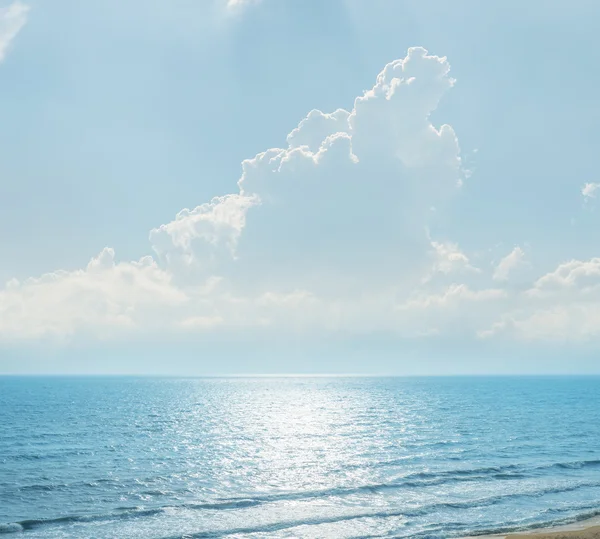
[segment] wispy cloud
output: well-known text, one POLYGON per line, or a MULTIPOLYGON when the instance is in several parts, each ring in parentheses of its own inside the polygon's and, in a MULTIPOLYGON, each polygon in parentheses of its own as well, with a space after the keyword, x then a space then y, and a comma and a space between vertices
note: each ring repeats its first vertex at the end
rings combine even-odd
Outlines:
POLYGON ((596 198, 597 193, 600 189, 600 183, 586 183, 582 188, 581 192, 583 196, 586 201, 590 199, 596 198))
POLYGON ((16 36, 27 21, 27 17, 30 7, 23 3, 18 1, 6 7, 0 9, 0 61, 3 60, 12 41, 16 36))
POLYGON ((522 248, 517 246, 506 256, 499 262, 495 269, 493 276, 493 280, 505 281, 509 279, 509 275, 526 264, 525 259, 525 253, 522 248))
POLYGON ((259 3, 262 0, 227 0, 227 8, 231 10, 238 10, 242 8, 244 8, 250 5, 259 3))

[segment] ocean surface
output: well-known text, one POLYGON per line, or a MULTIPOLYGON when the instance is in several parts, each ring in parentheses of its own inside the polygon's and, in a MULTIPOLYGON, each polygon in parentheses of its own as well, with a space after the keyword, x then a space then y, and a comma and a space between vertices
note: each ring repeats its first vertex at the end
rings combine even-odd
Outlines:
POLYGON ((580 519, 600 514, 600 377, 497 378, 239 378, 203 379, 147 378, 51 378, 4 377, 0 379, 0 533, 3 537, 50 538, 180 538, 237 537, 260 538, 335 538, 400 537, 445 538, 529 528, 580 519))

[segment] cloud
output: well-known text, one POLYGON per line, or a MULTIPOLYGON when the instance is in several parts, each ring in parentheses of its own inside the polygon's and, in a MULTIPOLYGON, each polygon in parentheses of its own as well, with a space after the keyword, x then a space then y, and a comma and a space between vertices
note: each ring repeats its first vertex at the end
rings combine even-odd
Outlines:
POLYGON ((517 246, 498 263, 493 274, 493 279, 499 281, 507 281, 514 272, 528 265, 525 259, 526 255, 522 248, 517 246))
POLYGON ((545 275, 540 278, 535 282, 533 287, 528 293, 530 296, 543 297, 549 294, 556 294, 568 291, 574 291, 585 294, 592 292, 600 292, 600 258, 593 258, 588 261, 573 260, 558 266, 556 270, 545 275))
POLYGON ((427 295, 411 299, 405 304, 410 308, 414 307, 427 308, 434 305, 439 306, 443 306, 460 300, 475 301, 484 301, 493 300, 506 297, 506 292, 500 289, 489 289, 476 291, 472 290, 465 284, 454 284, 447 289, 443 294, 437 295, 427 295))
POLYGON ((314 108, 287 137, 286 139, 290 149, 299 148, 305 146, 314 153, 317 153, 323 141, 330 135, 334 133, 349 133, 350 127, 348 121, 350 113, 343 109, 338 109, 332 113, 324 113, 314 108))
POLYGON ((66 338, 81 334, 105 339, 137 332, 168 333, 228 332, 259 328, 276 332, 342 331, 347 332, 391 331, 405 337, 440 335, 489 338, 508 336, 525 339, 584 338, 600 335, 600 259, 567 262, 535 279, 522 247, 516 247, 496 265, 472 264, 470 255, 454 242, 430 237, 431 206, 442 208, 460 193, 460 181, 465 179, 457 136, 450 125, 435 126, 430 118, 444 95, 454 84, 447 59, 417 47, 409 49, 406 57, 386 64, 371 89, 356 98, 351 110, 338 109, 330 113, 313 110, 282 140, 282 147, 269 149, 241 162, 241 174, 231 192, 179 212, 173 220, 150 230, 149 239, 153 255, 132 262, 116 262, 114 250, 106 248, 82 270, 56 272, 21 282, 11 281, 0 293, 0 340, 66 338))
POLYGON ((600 183, 585 183, 581 191, 585 201, 596 198, 596 193, 600 188, 600 183))
POLYGON ((433 250, 434 256, 433 273, 438 272, 443 274, 447 274, 465 271, 470 272, 479 272, 480 270, 471 265, 468 257, 460 250, 456 244, 450 243, 444 243, 433 241, 431 243, 433 250))
MULTIPOLYGON (((420 167, 428 174, 439 168, 457 171, 461 165, 457 138, 451 126, 445 124, 438 128, 432 125, 429 119, 445 92, 453 86, 455 81, 449 76, 450 66, 445 57, 430 56, 422 47, 410 48, 406 58, 388 63, 378 77, 374 87, 355 100, 354 108, 348 119, 353 133, 353 143, 356 154, 368 153, 372 158, 395 156, 408 168, 420 167)), ((428 187, 424 180, 422 187, 428 187)))
POLYGON ((491 327, 481 332, 481 336, 488 337, 502 335, 510 335, 527 340, 564 341, 579 341, 600 337, 600 258, 593 258, 586 261, 574 260, 561 264, 554 270, 540 277, 526 290, 514 296, 508 308, 491 327))
POLYGON ((343 294, 362 286, 391 286, 420 274, 429 263, 430 240, 426 231, 431 204, 449 199, 456 190, 461 173, 460 148, 451 126, 434 127, 429 118, 443 94, 453 85, 447 59, 429 55, 423 48, 410 48, 406 58, 389 63, 378 76, 373 88, 356 99, 352 111, 339 109, 329 114, 314 109, 286 137, 287 147, 269 149, 243 161, 238 191, 179 214, 175 220, 152 231, 150 237, 155 252, 170 263, 179 265, 173 271, 185 273, 182 260, 198 268, 211 268, 244 292, 283 292, 299 288, 327 295, 343 294))
POLYGON ((180 323, 181 327, 185 329, 202 330, 213 329, 221 325, 224 321, 222 317, 214 315, 216 316, 195 316, 188 318, 183 319, 180 323))
POLYGON ((581 343, 600 337, 600 301, 589 303, 574 302, 569 304, 559 303, 535 310, 524 309, 520 312, 506 314, 488 329, 479 331, 479 336, 485 338, 500 337, 498 338, 513 337, 525 341, 534 341, 564 343, 581 343))
POLYGON ((29 7, 21 2, 17 1, 4 8, 0 8, 0 62, 4 59, 10 44, 25 24, 26 24, 29 7))
POLYGON ((455 283, 445 287, 439 292, 432 292, 426 289, 414 292, 406 301, 397 305, 395 310, 401 317, 401 323, 407 337, 431 333, 446 336, 471 338, 481 331, 494 323, 498 312, 503 310, 510 299, 508 293, 500 288, 472 288, 468 285, 463 283, 455 283))
POLYGON ((235 258, 237 244, 241 233, 244 228, 248 209, 260 202, 257 197, 232 194, 214 198, 211 202, 199 205, 192 210, 186 209, 180 211, 174 221, 151 230, 149 236, 154 252, 173 269, 180 268, 191 265, 200 265, 204 273, 214 270, 219 261, 228 257, 235 258))
POLYGON ((246 7, 250 5, 259 3, 262 0, 226 0, 227 2, 226 6, 230 10, 238 10, 246 7))
MULTIPOLYGON (((6 309, 0 319, 5 335, 66 335, 96 325, 101 328, 158 326, 162 311, 165 331, 174 326, 187 329, 252 326, 355 328, 360 327, 394 326, 399 321, 393 315, 396 298, 413 292, 431 268, 431 240, 427 231, 431 205, 452 199, 462 172, 458 140, 450 125, 434 126, 429 118, 445 92, 454 85, 446 58, 429 55, 424 48, 410 48, 406 57, 386 65, 369 91, 356 98, 352 110, 339 109, 329 114, 314 109, 288 134, 283 148, 272 148, 243 161, 237 190, 181 212, 172 221, 150 230, 150 243, 156 259, 116 264, 111 249, 100 254, 103 270, 95 272, 96 260, 84 270, 56 273, 3 292, 21 316, 11 318, 6 309)), ((436 271, 469 269, 468 259, 452 244, 434 243, 436 271)))
POLYGON ((113 249, 106 248, 83 269, 72 271, 58 271, 20 282, 13 278, 0 293, 0 338, 7 340, 49 337, 66 338, 78 332, 107 336, 139 328, 160 327, 164 322, 164 309, 181 305, 186 302, 186 295, 172 285, 170 275, 159 267, 149 256, 135 262, 116 263, 113 249))

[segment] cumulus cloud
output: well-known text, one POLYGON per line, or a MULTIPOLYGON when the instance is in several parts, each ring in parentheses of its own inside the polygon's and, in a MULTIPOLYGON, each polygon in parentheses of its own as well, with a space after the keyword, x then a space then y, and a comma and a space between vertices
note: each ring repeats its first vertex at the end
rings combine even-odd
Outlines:
POLYGON ((343 109, 338 109, 332 113, 324 113, 314 108, 287 137, 287 142, 290 149, 306 146, 311 152, 317 153, 323 141, 330 135, 334 133, 349 133, 349 126, 348 120, 350 113, 343 109))
POLYGON ((426 173, 445 168, 447 173, 453 171, 451 179, 455 182, 460 163, 460 157, 457 138, 451 126, 445 124, 436 129, 429 120, 430 114, 436 109, 443 94, 454 85, 454 80, 449 76, 450 66, 445 57, 430 56, 421 46, 409 49, 407 57, 387 64, 378 77, 374 87, 355 100, 354 108, 348 119, 353 133, 353 144, 357 154, 366 153, 375 158, 393 155, 404 165, 411 168, 420 167, 426 173))
POLYGON ((410 48, 406 58, 389 63, 378 76, 372 89, 356 99, 351 111, 339 109, 329 114, 314 109, 286 136, 287 147, 269 149, 243 161, 237 192, 178 215, 176 220, 151 231, 151 241, 156 252, 170 262, 177 260, 212 268, 247 293, 252 289, 260 293, 274 291, 281 293, 293 288, 309 289, 320 294, 343 294, 364 286, 406 284, 427 266, 430 246, 427 225, 431 204, 448 199, 456 189, 461 173, 460 151, 456 135, 450 126, 434 127, 429 118, 443 95, 453 84, 446 59, 430 55, 423 48, 410 48))
POLYGON ((524 281, 518 290, 508 286, 527 264, 524 250, 517 246, 490 271, 473 265, 469 255, 454 242, 430 237, 431 208, 451 203, 464 176, 458 139, 451 125, 433 125, 431 116, 445 93, 454 85, 447 60, 418 47, 409 49, 406 57, 386 64, 371 89, 356 98, 351 110, 312 111, 283 139, 282 147, 268 149, 242 162, 240 178, 232 192, 178 213, 172 221, 150 230, 149 239, 153 255, 134 262, 116 262, 114 250, 106 248, 82 270, 56 272, 21 282, 11 281, 0 293, 0 339, 56 337, 63 338, 80 333, 106 337, 133 331, 202 332, 257 328, 300 331, 392 331, 405 336, 446 334, 488 337, 508 334, 533 338, 570 333, 590 336, 598 325, 600 273, 598 259, 566 263, 536 280, 524 281))
POLYGON ((574 290, 581 294, 595 293, 600 291, 600 258, 593 258, 588 261, 573 260, 558 266, 556 270, 545 275, 540 278, 535 282, 533 287, 528 293, 530 296, 543 297, 544 295, 553 294, 574 290))
POLYGON ((4 8, 0 8, 0 62, 4 59, 10 44, 22 28, 26 23, 29 9, 27 5, 17 1, 4 8))
POLYGON ((187 209, 181 210, 173 221, 150 231, 150 239, 153 249, 160 259, 175 271, 191 265, 200 266, 204 275, 216 269, 220 260, 231 258, 235 259, 237 243, 241 233, 244 228, 248 209, 259 202, 257 197, 232 194, 214 198, 211 202, 202 204, 191 210, 187 209))
MULTIPOLYGON (((394 298, 411 293, 431 266, 431 242, 427 230, 431 205, 451 198, 461 176, 460 148, 450 125, 434 126, 429 118, 445 92, 453 86, 446 58, 430 55, 423 48, 410 48, 406 57, 386 65, 369 91, 356 98, 352 110, 339 109, 331 113, 313 110, 287 136, 284 147, 269 149, 243 161, 237 190, 181 212, 171 221, 150 231, 150 243, 157 259, 115 264, 113 251, 105 251, 83 271, 59 272, 5 291, 8 306, 22 314, 17 317, 5 313, 0 322, 7 331, 25 335, 67 334, 83 327, 139 326, 153 323, 152 316, 163 309, 179 328, 235 327, 246 324, 345 327, 394 323, 394 298), (164 309, 165 302, 178 307, 177 313, 164 309)), ((467 258, 451 244, 437 244, 437 271, 470 267, 467 258)))
POLYGON ((20 282, 13 278, 0 293, 0 337, 5 340, 54 336, 62 338, 67 337, 79 331, 96 335, 112 335, 127 330, 160 326, 164 321, 164 309, 181 305, 187 301, 185 294, 173 286, 171 275, 158 267, 150 256, 135 262, 116 263, 114 250, 106 248, 89 262, 86 268, 73 271, 58 271, 20 282))

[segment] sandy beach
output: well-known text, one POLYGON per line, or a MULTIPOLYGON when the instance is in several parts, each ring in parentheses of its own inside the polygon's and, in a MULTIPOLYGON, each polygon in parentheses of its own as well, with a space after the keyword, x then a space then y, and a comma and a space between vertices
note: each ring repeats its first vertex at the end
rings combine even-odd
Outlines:
POLYGON ((600 539, 600 526, 596 526, 581 530, 564 531, 544 532, 535 533, 514 535, 510 536, 516 539, 521 538, 530 538, 534 537, 540 539, 600 539))
MULTIPOLYGON (((595 517, 590 519, 562 526, 534 530, 527 532, 520 532, 508 534, 497 534, 493 535, 477 536, 477 539, 600 539, 600 517, 595 517)), ((466 539, 475 539, 475 537, 467 537, 466 539)))

